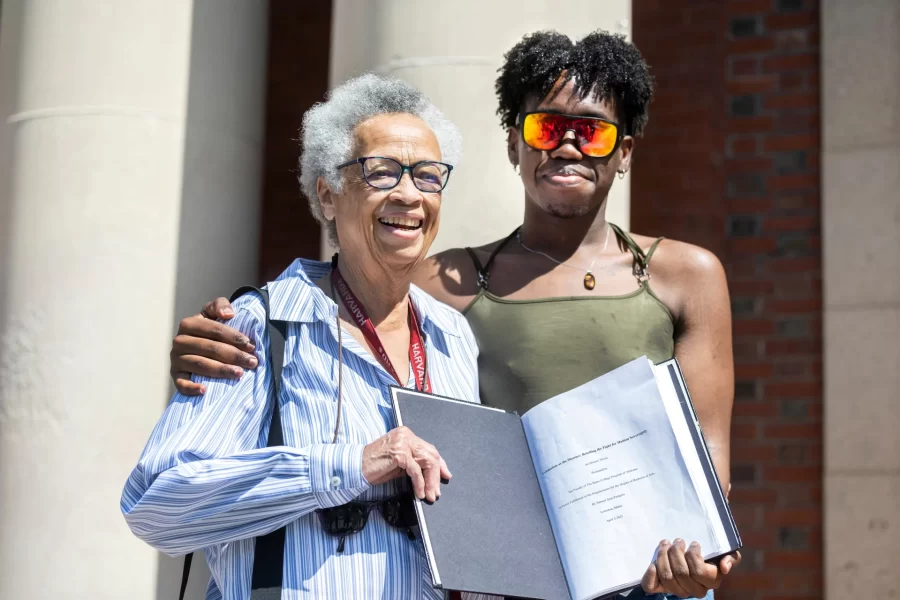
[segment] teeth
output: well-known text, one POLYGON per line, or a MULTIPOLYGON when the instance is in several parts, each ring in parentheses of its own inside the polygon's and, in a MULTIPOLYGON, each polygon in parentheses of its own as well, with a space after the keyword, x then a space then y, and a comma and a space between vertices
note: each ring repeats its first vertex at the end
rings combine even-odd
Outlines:
POLYGON ((397 226, 406 228, 417 229, 421 224, 421 220, 401 217, 385 217, 379 219, 379 222, 388 225, 397 226))

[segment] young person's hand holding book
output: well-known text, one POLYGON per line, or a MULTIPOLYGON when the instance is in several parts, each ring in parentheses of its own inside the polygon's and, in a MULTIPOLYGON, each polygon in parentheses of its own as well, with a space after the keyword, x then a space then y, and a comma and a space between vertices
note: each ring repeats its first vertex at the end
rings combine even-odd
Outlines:
POLYGON ((711 590, 718 589, 724 576, 741 563, 741 555, 739 551, 720 558, 715 565, 704 561, 701 547, 696 541, 687 546, 683 540, 677 539, 672 542, 665 540, 661 541, 657 549, 656 557, 645 573, 641 583, 644 593, 662 593, 673 594, 682 598, 702 598, 711 590))

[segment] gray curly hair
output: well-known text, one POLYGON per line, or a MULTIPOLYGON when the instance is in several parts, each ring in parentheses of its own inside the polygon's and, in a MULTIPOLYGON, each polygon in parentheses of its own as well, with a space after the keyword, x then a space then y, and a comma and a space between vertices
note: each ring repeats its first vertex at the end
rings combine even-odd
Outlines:
POLYGON ((372 117, 383 114, 409 114, 419 117, 432 129, 439 143, 443 162, 457 166, 462 156, 462 137, 457 127, 438 110, 422 93, 401 80, 372 74, 365 74, 339 85, 328 93, 325 102, 317 103, 304 114, 301 137, 303 150, 300 160, 300 186, 309 203, 310 212, 318 221, 326 226, 332 243, 338 245, 336 224, 324 218, 315 185, 319 177, 323 177, 334 192, 341 193, 343 186, 343 176, 335 167, 351 159, 355 141, 354 133, 357 126, 372 117))

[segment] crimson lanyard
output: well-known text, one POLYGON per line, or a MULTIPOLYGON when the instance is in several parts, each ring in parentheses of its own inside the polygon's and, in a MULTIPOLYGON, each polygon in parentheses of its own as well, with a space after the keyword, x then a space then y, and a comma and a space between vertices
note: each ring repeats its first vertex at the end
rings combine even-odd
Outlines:
MULTIPOLYGON (((352 291, 340 273, 339 269, 335 266, 331 273, 331 278, 337 292, 355 323, 359 327, 368 343, 374 350, 379 361, 392 377, 402 386, 406 383, 400 379, 392 364, 371 320, 367 315, 364 308, 352 291)), ((427 371, 425 348, 413 304, 411 299, 409 299, 408 319, 410 334, 409 361, 412 366, 417 390, 431 393, 431 383, 427 371)))

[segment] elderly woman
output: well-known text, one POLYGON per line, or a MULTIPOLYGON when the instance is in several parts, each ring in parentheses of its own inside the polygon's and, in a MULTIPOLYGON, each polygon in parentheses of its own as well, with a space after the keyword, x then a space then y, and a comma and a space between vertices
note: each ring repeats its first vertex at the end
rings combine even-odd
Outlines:
POLYGON ((288 322, 279 405, 285 445, 266 448, 273 386, 264 303, 257 293, 236 300, 232 324, 259 349, 259 367, 238 381, 194 378, 206 387, 205 396, 174 395, 123 491, 122 510, 134 534, 170 556, 204 549, 212 573, 207 598, 374 599, 442 598, 444 593, 433 588, 424 554, 411 528, 415 523, 407 476, 416 497, 432 503, 451 474, 435 448, 404 428, 394 428, 388 386, 403 385, 478 402, 477 348, 464 317, 410 284, 412 274, 426 256, 438 230, 443 190, 462 149, 459 132, 422 94, 399 81, 367 75, 343 84, 304 116, 301 184, 315 216, 328 225, 341 253, 330 264, 298 259, 268 289, 272 319, 288 322), (285 526, 284 592, 251 590, 255 538, 285 526), (359 518, 352 524, 346 517, 354 511, 359 518))

